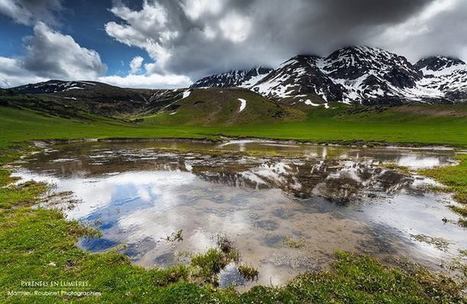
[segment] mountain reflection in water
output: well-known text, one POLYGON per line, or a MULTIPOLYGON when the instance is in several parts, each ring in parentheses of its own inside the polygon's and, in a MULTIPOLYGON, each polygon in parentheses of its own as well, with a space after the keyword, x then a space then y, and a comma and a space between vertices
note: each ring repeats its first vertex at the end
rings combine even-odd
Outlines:
MULTIPOLYGON (((450 164, 454 155, 452 150, 417 150, 393 148, 352 148, 280 143, 265 141, 236 141, 223 144, 181 141, 159 141, 155 142, 102 142, 47 145, 43 152, 33 155, 18 167, 16 174, 26 180, 46 181, 55 185, 56 199, 50 198, 43 205, 62 209, 68 218, 77 219, 100 229, 104 233, 100 239, 82 239, 79 246, 94 251, 103 251, 121 244, 125 245, 122 251, 136 263, 145 266, 165 266, 187 261, 187 253, 202 252, 214 246, 219 235, 227 237, 241 253, 241 262, 256 266, 260 272, 258 284, 281 284, 301 272, 322 267, 331 260, 334 252, 338 249, 384 256, 407 256, 419 262, 434 265, 455 256, 458 250, 467 247, 463 229, 454 224, 456 217, 447 207, 450 202, 448 196, 426 192, 424 187, 434 181, 414 175, 398 173, 380 166, 386 163, 408 166, 414 169, 450 164), (440 249, 413 239, 413 235, 425 235, 447 239, 449 247, 440 249), (183 230, 183 242, 169 242, 166 238, 179 230, 183 230), (442 218, 453 221, 444 224, 442 218)), ((221 274, 221 284, 245 282, 236 278, 230 267, 221 274)))

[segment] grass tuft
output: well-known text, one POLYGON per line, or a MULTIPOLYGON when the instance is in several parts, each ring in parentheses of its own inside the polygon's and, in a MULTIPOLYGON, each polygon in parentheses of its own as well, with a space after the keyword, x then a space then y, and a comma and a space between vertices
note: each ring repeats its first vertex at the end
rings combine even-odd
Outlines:
POLYGON ((445 191, 454 193, 454 199, 462 205, 449 207, 455 212, 459 214, 462 218, 459 219, 459 225, 466 227, 467 225, 467 177, 467 154, 462 154, 457 156, 459 164, 455 166, 450 166, 424 170, 419 171, 421 174, 431 177, 435 179, 447 187, 441 189, 445 191))
POLYGON ((238 270, 243 277, 247 280, 252 281, 257 280, 259 275, 259 271, 255 268, 249 265, 240 265, 239 267, 238 265, 238 270))

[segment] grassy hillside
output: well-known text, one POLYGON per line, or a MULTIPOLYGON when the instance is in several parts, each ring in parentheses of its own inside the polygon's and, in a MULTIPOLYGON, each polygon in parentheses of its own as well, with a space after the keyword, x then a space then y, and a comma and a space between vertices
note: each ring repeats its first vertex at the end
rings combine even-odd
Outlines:
POLYGON ((30 88, 23 93, 17 90, 8 90, 0 93, 0 105, 8 106, 32 110, 66 118, 75 118, 86 119, 90 116, 97 115, 103 117, 123 117, 132 116, 143 113, 154 113, 163 107, 181 98, 184 90, 159 90, 137 89, 126 89, 98 83, 81 89, 77 89, 60 91, 53 93, 30 93, 40 89, 30 88))
POLYGON ((307 119, 300 121, 291 121, 286 123, 256 124, 226 128, 222 133, 226 135, 235 135, 263 137, 271 137, 281 139, 292 138, 302 140, 308 140, 321 142, 332 141, 376 141, 392 143, 446 144, 466 147, 467 143, 467 108, 463 106, 422 106, 418 107, 398 107, 381 110, 360 108, 354 109, 338 108, 327 110, 320 108, 315 109, 309 113, 307 119))
POLYGON ((259 121, 264 123, 268 122, 288 120, 300 117, 304 118, 304 114, 286 107, 282 107, 275 103, 249 90, 243 89, 203 89, 193 90, 189 96, 176 102, 165 108, 158 114, 144 118, 145 124, 166 125, 200 125, 209 126, 224 125, 222 126, 241 125, 259 121), (241 104, 240 98, 245 100, 245 108, 240 112, 241 104))
MULTIPOLYGON (((235 118, 238 113, 231 113, 234 118, 225 118, 225 122, 200 125, 193 125, 194 120, 204 121, 202 117, 195 115, 191 120, 189 114, 181 106, 179 116, 171 120, 165 116, 151 116, 138 123, 131 124, 118 120, 90 115, 85 119, 67 119, 26 110, 0 106, 0 147, 12 142, 17 142, 35 139, 64 139, 126 137, 134 138, 167 137, 215 137, 219 135, 303 140, 320 142, 353 141, 372 141, 398 143, 443 144, 467 147, 467 112, 465 106, 441 106, 401 107, 378 110, 338 108, 327 110, 315 108, 302 120, 289 120, 261 121, 252 114, 247 112, 248 104, 244 116, 252 115, 243 123, 240 118, 235 118), (231 121, 237 121, 233 126, 231 121)), ((274 108, 266 108, 260 115, 267 115, 274 108)), ((232 110, 240 106, 239 101, 237 105, 232 103, 232 110)), ((252 107, 261 105, 250 102, 252 107)), ((194 98, 188 103, 195 103, 194 98)))
POLYGON ((0 148, 5 147, 14 142, 21 142, 36 139, 71 139, 94 138, 123 137, 131 137, 135 138, 142 137, 201 137, 206 135, 197 133, 202 131, 195 128, 188 129, 173 127, 147 127, 137 126, 116 120, 104 119, 87 120, 69 119, 44 115, 36 112, 0 106, 0 148))
POLYGON ((323 142, 330 141, 334 142, 373 141, 399 143, 444 144, 467 147, 467 105, 418 105, 387 108, 376 108, 349 106, 338 104, 331 105, 331 109, 301 105, 293 105, 274 102, 248 90, 242 89, 224 89, 220 88, 191 90, 190 96, 186 96, 187 90, 134 90, 117 88, 105 85, 96 85, 86 89, 66 91, 49 94, 25 95, 5 92, 0 98, 0 125, 2 129, 0 135, 0 142, 47 138, 120 137, 209 137, 220 135, 294 139, 323 142), (245 108, 241 111, 241 100, 245 100, 245 108))

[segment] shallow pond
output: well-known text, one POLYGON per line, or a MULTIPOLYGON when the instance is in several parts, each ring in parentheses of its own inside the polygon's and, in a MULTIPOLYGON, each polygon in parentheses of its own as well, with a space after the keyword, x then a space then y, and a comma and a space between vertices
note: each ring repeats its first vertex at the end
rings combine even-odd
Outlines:
POLYGON ((220 286, 237 285, 249 286, 253 284, 280 285, 301 272, 318 269, 330 262, 338 249, 387 257, 405 257, 432 267, 448 262, 467 247, 466 230, 456 225, 457 217, 448 207, 452 202, 448 195, 430 193, 426 189, 434 181, 409 173, 403 174, 384 168, 390 165, 406 166, 411 170, 453 164, 454 151, 440 148, 413 149, 396 147, 374 148, 359 148, 248 140, 232 141, 221 143, 161 140, 152 142, 93 142, 43 145, 43 151, 30 156, 17 165, 16 175, 25 180, 45 181, 54 185, 54 194, 43 203, 46 207, 61 208, 69 219, 76 219, 102 230, 103 237, 82 239, 78 245, 88 250, 97 252, 117 248, 138 264, 145 266, 164 266, 188 262, 190 255, 214 247, 219 237, 224 237, 231 241, 240 252, 241 264, 254 265, 259 271, 258 281, 249 284, 242 278, 232 263, 219 274, 220 286), (181 232, 182 240, 170 240, 177 232, 181 232))

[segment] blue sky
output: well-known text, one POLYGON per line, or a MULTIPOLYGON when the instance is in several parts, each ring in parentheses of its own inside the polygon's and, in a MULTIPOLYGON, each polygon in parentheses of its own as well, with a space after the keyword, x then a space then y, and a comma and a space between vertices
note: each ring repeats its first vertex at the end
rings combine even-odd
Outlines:
MULTIPOLYGON (((118 19, 108 10, 112 7, 112 0, 106 0, 90 1, 86 0, 67 1, 66 6, 57 18, 57 28, 62 34, 71 35, 78 44, 86 48, 93 49, 99 53, 102 60, 107 66, 109 74, 125 75, 129 72, 129 67, 128 63, 136 56, 141 56, 147 60, 148 56, 143 50, 120 43, 105 33, 105 27, 106 22, 118 19)), ((0 36, 4 42, 0 45, 0 56, 16 56, 21 55, 24 49, 23 37, 29 36, 33 34, 33 30, 31 26, 17 23, 12 19, 4 15, 0 15, 0 36)))
POLYGON ((93 80, 126 87, 157 88, 186 87, 199 78, 215 73, 258 66, 274 67, 293 56, 304 53, 325 56, 340 47, 362 44, 386 49, 405 56, 413 63, 424 56, 445 55, 467 60, 467 0, 326 0, 103 0, 0 0, 0 87, 9 87, 52 79, 75 80, 93 80))

